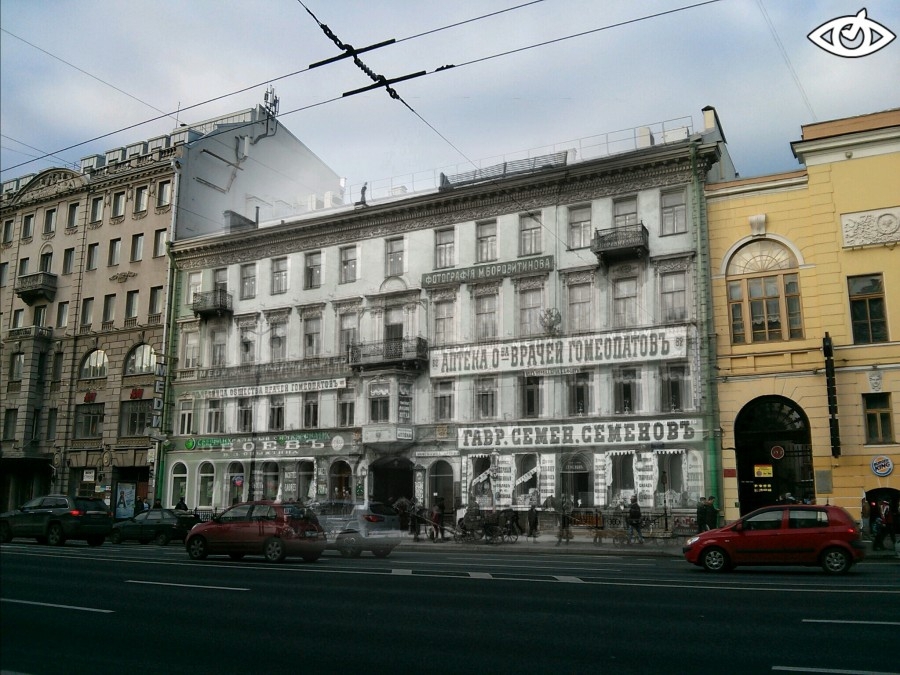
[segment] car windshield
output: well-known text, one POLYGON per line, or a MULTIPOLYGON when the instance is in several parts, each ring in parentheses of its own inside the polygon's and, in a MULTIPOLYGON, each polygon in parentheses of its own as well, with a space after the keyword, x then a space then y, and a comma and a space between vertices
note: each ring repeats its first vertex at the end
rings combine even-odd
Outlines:
POLYGON ((107 512, 107 508, 104 501, 92 499, 78 499, 76 502, 76 508, 86 512, 107 512))

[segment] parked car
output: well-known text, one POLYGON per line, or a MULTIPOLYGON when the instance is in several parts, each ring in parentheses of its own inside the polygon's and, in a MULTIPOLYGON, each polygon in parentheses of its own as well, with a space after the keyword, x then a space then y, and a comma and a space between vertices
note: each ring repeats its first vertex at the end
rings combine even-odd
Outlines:
POLYGON ((18 509, 0 514, 0 542, 8 542, 17 537, 34 538, 40 543, 61 546, 68 540, 84 540, 91 546, 101 546, 112 530, 113 518, 106 503, 103 499, 91 497, 78 497, 63 495, 48 495, 35 498, 27 502, 18 509))
POLYGON ((308 562, 313 562, 321 556, 326 544, 325 535, 313 511, 292 503, 277 503, 270 501, 256 501, 238 504, 207 521, 197 525, 190 530, 185 541, 185 546, 189 556, 195 560, 203 560, 209 555, 228 555, 234 560, 240 560, 247 555, 263 555, 268 562, 281 562, 288 556, 297 556, 308 562))
POLYGON ((401 541, 400 520, 398 512, 390 506, 381 502, 371 501, 359 504, 341 500, 316 502, 309 505, 316 513, 328 539, 327 548, 337 550, 345 557, 359 557, 363 551, 371 551, 375 557, 386 558, 401 541))
POLYGON ((687 561, 711 571, 726 571, 740 565, 821 565, 825 572, 832 574, 846 573, 853 564, 864 560, 865 553, 859 528, 849 513, 841 507, 826 505, 782 505, 761 508, 727 526, 702 533, 689 539, 683 549, 687 561))
POLYGON ((193 513, 168 509, 154 509, 139 514, 126 520, 115 523, 110 536, 110 541, 115 544, 130 540, 136 540, 143 544, 152 541, 161 546, 168 545, 172 539, 183 542, 187 534, 193 526, 200 522, 199 516, 193 513))

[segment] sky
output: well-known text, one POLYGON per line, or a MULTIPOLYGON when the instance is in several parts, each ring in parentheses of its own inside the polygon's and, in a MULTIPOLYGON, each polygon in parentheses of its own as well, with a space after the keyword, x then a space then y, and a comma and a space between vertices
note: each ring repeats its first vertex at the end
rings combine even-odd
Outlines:
POLYGON ((799 169, 789 143, 801 139, 801 125, 900 107, 900 38, 867 57, 845 58, 826 52, 806 37, 821 24, 866 10, 868 18, 900 36, 900 3, 895 0, 537 0, 208 0, 0 0, 0 177, 5 181, 56 166, 77 166, 80 158, 171 132, 180 124, 201 121, 260 104, 270 84, 278 97, 280 122, 357 191, 363 182, 424 187, 437 170, 449 173, 577 145, 575 140, 685 118, 700 131, 704 106, 716 107, 736 169, 745 177, 799 169), (358 49, 393 39, 394 43, 359 55, 371 72, 392 79, 424 71, 426 75, 393 84, 399 101, 382 88, 342 97, 373 82, 350 58, 313 68, 309 66, 342 53, 309 12, 344 44, 358 49))

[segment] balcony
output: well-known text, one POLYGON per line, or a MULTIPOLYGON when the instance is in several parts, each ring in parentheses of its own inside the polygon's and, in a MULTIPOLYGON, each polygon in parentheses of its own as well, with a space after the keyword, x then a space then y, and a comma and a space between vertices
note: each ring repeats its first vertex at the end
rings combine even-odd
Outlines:
POLYGON ((233 314, 232 303, 232 294, 224 290, 217 289, 215 290, 195 293, 191 304, 191 308, 195 316, 205 318, 216 317, 233 314))
POLYGON ((37 339, 47 341, 51 340, 53 336, 53 328, 34 325, 30 326, 11 329, 6 333, 6 339, 10 341, 15 340, 26 340, 37 339))
POLYGON ((633 225, 626 225, 609 230, 595 231, 591 244, 591 249, 597 257, 599 263, 603 268, 608 268, 610 264, 631 259, 640 259, 646 257, 649 253, 649 238, 648 229, 641 223, 633 225))
POLYGON ((394 367, 406 369, 423 370, 428 367, 428 350, 427 339, 420 337, 398 338, 366 343, 356 343, 351 346, 349 352, 349 365, 354 369, 362 370, 386 367, 394 367))
POLYGON ((40 272, 32 274, 27 274, 16 278, 14 289, 17 296, 30 306, 41 300, 45 300, 51 302, 54 300, 57 289, 58 280, 57 275, 47 272, 40 272))

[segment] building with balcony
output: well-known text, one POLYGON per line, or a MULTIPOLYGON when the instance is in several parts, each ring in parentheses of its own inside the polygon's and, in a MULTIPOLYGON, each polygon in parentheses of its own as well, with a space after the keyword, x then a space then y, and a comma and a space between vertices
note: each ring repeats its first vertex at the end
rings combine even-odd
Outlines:
POLYGON ((189 504, 216 510, 249 498, 317 500, 336 497, 415 498, 428 505, 442 499, 448 509, 474 503, 490 508, 567 504, 585 509, 614 507, 636 494, 644 507, 691 510, 699 496, 717 492, 719 471, 712 366, 704 188, 708 181, 735 177, 715 111, 707 107, 702 131, 694 132, 690 123, 635 130, 628 149, 604 150, 588 157, 564 151, 442 177, 435 188, 272 221, 245 230, 174 242, 172 251, 177 271, 172 323, 177 341, 165 475, 167 502, 185 494, 189 504), (215 289, 231 297, 231 312, 196 312, 198 302, 215 289))
POLYGON ((858 515, 862 497, 890 499, 896 510, 900 485, 894 467, 899 459, 897 397, 900 390, 900 343, 896 334, 900 307, 900 270, 896 248, 900 239, 900 109, 802 126, 801 139, 791 144, 802 170, 707 185, 718 381, 723 449, 723 483, 726 520, 787 497, 839 504, 858 515))

